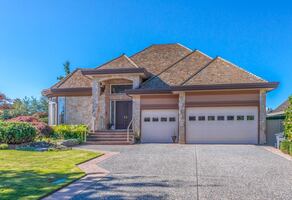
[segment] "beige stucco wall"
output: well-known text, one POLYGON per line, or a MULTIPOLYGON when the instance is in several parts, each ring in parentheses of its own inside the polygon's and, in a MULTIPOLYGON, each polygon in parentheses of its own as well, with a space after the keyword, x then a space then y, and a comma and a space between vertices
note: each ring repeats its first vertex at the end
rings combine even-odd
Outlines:
POLYGON ((91 124, 92 116, 92 97, 90 96, 79 96, 77 97, 66 97, 66 101, 65 104, 66 108, 65 113, 66 115, 65 120, 66 124, 85 124, 89 126, 91 124))

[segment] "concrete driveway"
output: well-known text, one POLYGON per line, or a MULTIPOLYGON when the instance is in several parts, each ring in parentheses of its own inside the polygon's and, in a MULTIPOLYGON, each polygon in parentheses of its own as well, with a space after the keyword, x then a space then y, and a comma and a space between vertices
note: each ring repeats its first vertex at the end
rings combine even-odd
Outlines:
POLYGON ((268 151, 263 146, 245 145, 188 145, 166 144, 138 144, 140 145, 118 146, 81 146, 80 148, 95 150, 112 151, 117 151, 121 153, 101 163, 100 166, 110 171, 110 174, 98 181, 75 197, 73 199, 217 199, 292 199, 292 162, 268 151))

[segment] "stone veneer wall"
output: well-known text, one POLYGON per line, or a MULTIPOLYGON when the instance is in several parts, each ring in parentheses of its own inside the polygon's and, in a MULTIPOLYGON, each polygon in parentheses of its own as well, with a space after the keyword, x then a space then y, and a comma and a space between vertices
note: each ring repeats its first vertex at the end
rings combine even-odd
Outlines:
POLYGON ((260 90, 259 107, 259 144, 265 144, 266 142, 266 91, 264 90, 260 90))
POLYGON ((65 105, 66 107, 65 113, 66 115, 65 120, 66 124, 85 124, 89 126, 91 125, 92 115, 92 97, 90 96, 78 96, 74 97, 66 97, 65 105))

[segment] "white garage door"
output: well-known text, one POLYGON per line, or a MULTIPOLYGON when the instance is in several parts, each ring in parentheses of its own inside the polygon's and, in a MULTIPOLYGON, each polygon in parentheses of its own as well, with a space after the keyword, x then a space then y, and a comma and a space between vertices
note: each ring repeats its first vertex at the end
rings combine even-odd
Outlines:
POLYGON ((143 110, 142 112, 142 116, 141 120, 142 122, 142 126, 141 141, 145 143, 168 143, 172 142, 172 136, 175 136, 174 135, 178 137, 178 110, 143 110))
POLYGON ((195 108, 187 108, 186 115, 186 139, 187 143, 227 143, 258 144, 258 112, 257 107, 197 107, 195 108))

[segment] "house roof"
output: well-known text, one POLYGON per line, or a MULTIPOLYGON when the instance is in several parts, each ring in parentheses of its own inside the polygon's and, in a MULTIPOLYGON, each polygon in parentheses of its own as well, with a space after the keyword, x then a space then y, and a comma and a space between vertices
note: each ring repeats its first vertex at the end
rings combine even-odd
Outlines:
POLYGON ((138 67, 129 57, 124 54, 123 54, 118 57, 111 60, 95 68, 98 69, 109 69, 126 68, 138 68, 138 67))
POLYGON ((289 100, 288 98, 286 101, 285 101, 281 104, 275 109, 271 112, 267 114, 268 116, 283 115, 285 111, 288 107, 290 105, 289 100))
POLYGON ((171 65, 180 59, 191 53, 191 50, 179 44, 163 44, 161 45, 152 45, 139 52, 135 54, 130 57, 132 61, 136 63, 137 66, 145 68, 148 72, 154 75, 156 75, 160 73, 170 66, 171 65))
POLYGON ((129 73, 144 73, 148 78, 141 86, 140 90, 147 90, 156 89, 160 90, 168 88, 172 90, 185 87, 189 89, 192 85, 196 88, 202 88, 198 86, 213 85, 222 85, 226 86, 234 84, 249 87, 260 84, 261 89, 264 85, 268 88, 278 85, 273 83, 269 85, 265 84, 267 81, 227 61, 220 57, 213 58, 197 50, 193 51, 179 44, 163 44, 161 45, 152 45, 129 57, 124 54, 107 62, 96 68, 86 69, 78 69, 50 88, 87 88, 91 87, 91 80, 85 75, 92 74, 129 73))
POLYGON ((179 85, 183 84, 185 80, 186 80, 190 77, 195 73, 201 69, 208 63, 212 60, 212 58, 208 56, 197 50, 195 50, 179 60, 175 63, 170 66, 160 73, 142 84, 142 88, 163 88, 171 86, 179 85))

